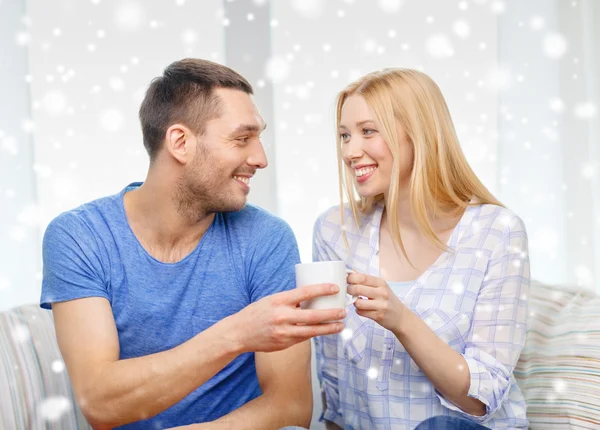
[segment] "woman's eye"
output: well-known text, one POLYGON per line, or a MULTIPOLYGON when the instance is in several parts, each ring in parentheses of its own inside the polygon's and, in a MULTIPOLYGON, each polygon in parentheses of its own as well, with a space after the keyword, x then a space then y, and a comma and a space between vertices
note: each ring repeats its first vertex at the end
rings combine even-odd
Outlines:
POLYGON ((343 141, 347 141, 349 138, 351 136, 347 133, 341 133, 340 136, 343 141))
POLYGON ((365 128, 364 127, 363 132, 366 136, 367 135, 373 134, 375 131, 376 130, 365 128))

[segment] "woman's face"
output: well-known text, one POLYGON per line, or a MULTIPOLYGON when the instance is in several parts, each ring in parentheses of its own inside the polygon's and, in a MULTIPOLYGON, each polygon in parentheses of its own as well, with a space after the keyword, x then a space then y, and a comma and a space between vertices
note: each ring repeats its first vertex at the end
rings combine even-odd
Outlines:
MULTIPOLYGON (((374 116, 364 97, 357 95, 351 95, 345 101, 342 108, 339 132, 341 137, 343 161, 352 173, 357 191, 360 196, 365 198, 388 193, 391 181, 393 161, 392 154, 387 144, 379 132, 379 128, 374 116)), ((402 128, 399 125, 397 130, 400 141, 400 162, 401 186, 407 186, 412 168, 413 150, 402 128)))

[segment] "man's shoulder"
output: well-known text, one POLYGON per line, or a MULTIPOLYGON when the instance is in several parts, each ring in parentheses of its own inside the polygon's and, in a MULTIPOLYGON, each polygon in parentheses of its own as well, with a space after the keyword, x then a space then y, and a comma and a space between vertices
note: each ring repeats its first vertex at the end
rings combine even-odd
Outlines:
POLYGON ((111 195, 88 202, 74 208, 65 211, 53 218, 46 228, 45 235, 54 234, 61 232, 65 232, 70 235, 79 237, 83 236, 96 234, 98 230, 103 228, 107 224, 107 220, 115 216, 117 209, 117 195, 111 195))
POLYGON ((290 229, 289 225, 286 221, 263 208, 248 203, 241 211, 224 213, 225 218, 235 225, 237 228, 246 229, 256 232, 261 231, 284 230, 290 229))

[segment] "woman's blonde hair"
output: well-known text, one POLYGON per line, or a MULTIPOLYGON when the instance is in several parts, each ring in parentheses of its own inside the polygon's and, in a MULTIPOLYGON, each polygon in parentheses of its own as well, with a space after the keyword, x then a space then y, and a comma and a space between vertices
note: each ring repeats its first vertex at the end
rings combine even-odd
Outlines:
MULTIPOLYGON (((446 251, 446 245, 439 240, 432 227, 431 219, 439 215, 455 217, 461 215, 470 204, 501 204, 479 180, 469 165, 461 149, 447 105, 437 84, 424 73, 409 69, 386 69, 368 74, 352 83, 338 94, 336 112, 336 131, 340 128, 342 108, 347 98, 352 95, 359 95, 363 97, 373 113, 381 134, 390 149, 393 159, 392 176, 388 194, 388 206, 386 210, 393 239, 407 257, 400 235, 398 220, 398 202, 400 183, 400 153, 398 128, 400 124, 413 148, 414 156, 410 179, 410 202, 412 214, 420 231, 438 248, 446 251)), ((376 204, 383 199, 383 195, 366 198, 359 197, 354 185, 353 176, 343 161, 341 151, 342 141, 339 132, 337 142, 338 166, 340 181, 340 200, 343 208, 343 194, 345 190, 356 223, 361 228, 359 215, 371 211, 376 204)), ((344 210, 341 210, 342 224, 344 226, 344 210)))

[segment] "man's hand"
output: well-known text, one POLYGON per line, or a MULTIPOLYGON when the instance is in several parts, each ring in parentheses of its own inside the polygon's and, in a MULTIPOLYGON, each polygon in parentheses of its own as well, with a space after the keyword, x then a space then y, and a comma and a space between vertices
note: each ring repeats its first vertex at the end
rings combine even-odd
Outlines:
POLYGON ((299 308, 299 303, 317 297, 337 294, 339 290, 338 285, 328 284, 319 284, 306 286, 268 296, 248 306, 236 314, 229 317, 223 321, 233 325, 231 334, 235 339, 242 352, 270 352, 282 350, 316 336, 327 335, 341 332, 343 328, 342 320, 346 314, 345 309, 304 310, 299 308))

